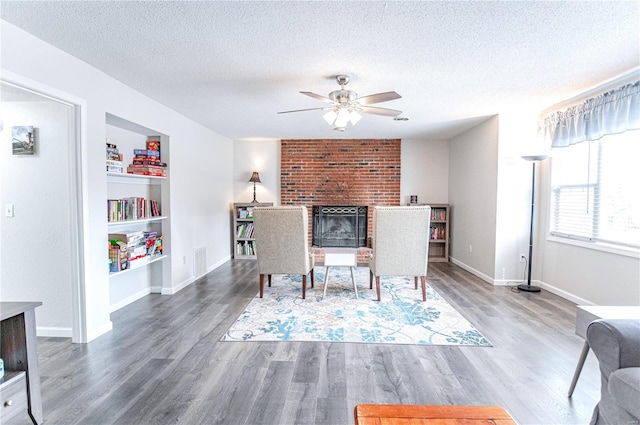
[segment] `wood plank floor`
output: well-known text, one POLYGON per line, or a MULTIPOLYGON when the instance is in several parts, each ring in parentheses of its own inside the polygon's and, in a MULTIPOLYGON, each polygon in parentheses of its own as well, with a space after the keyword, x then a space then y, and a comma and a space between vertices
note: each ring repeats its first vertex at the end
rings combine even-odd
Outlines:
MULTIPOLYGON (((45 424, 330 424, 353 424, 353 408, 360 403, 475 405, 502 405, 521 424, 587 424, 599 395, 599 374, 596 358, 590 353, 572 399, 566 395, 583 342, 574 332, 575 304, 545 291, 538 293, 515 293, 506 287, 493 287, 453 264, 430 263, 428 282, 490 340, 494 347, 417 346, 338 343, 299 343, 219 342, 224 333, 258 290, 257 271, 252 260, 231 260, 192 285, 171 296, 150 295, 112 314, 113 331, 88 344, 71 344, 68 339, 38 338, 45 424)), ((358 283, 362 290, 368 290, 368 282, 358 283)), ((20 417, 11 424, 28 423, 20 417)))

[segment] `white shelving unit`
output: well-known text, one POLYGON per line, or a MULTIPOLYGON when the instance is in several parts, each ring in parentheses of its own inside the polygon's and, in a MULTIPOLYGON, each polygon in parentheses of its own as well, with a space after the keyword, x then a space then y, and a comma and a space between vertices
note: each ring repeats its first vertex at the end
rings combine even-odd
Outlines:
MULTIPOLYGON (((158 201, 161 216, 121 221, 106 221, 107 235, 105 239, 105 249, 109 234, 119 234, 131 231, 155 231, 163 237, 163 250, 161 255, 134 260, 129 268, 121 271, 109 273, 111 311, 116 310, 152 292, 162 293, 163 288, 171 286, 170 260, 169 260, 171 244, 170 223, 170 206, 169 177, 148 176, 120 173, 106 172, 107 190, 107 200, 137 197, 158 201)), ((167 163, 167 172, 169 168, 169 137, 158 132, 107 113, 106 126, 106 133, 110 143, 115 144, 123 157, 125 167, 133 161, 133 149, 146 149, 147 136, 161 136, 161 161, 167 163)), ((107 218, 107 206, 105 201, 105 221, 107 218)))
POLYGON ((163 259, 167 258, 167 255, 161 255, 153 258, 145 257, 144 259, 136 260, 135 263, 130 266, 130 268, 117 272, 111 272, 109 277, 113 277, 124 274, 137 269, 141 267, 144 267, 157 261, 163 260, 163 259))
POLYGON ((132 220, 114 221, 108 222, 109 227, 114 227, 132 224, 137 224, 150 223, 159 221, 167 219, 167 217, 165 216, 159 216, 161 217, 156 217, 145 219, 132 220))

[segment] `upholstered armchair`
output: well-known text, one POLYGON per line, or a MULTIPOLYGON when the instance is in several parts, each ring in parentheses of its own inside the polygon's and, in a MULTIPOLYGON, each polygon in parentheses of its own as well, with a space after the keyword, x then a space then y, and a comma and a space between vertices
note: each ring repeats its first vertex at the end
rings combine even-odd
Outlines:
POLYGON ((409 276, 414 277, 416 290, 418 286, 418 276, 421 280, 423 301, 426 301, 426 280, 428 257, 429 232, 431 208, 427 206, 393 207, 375 206, 373 212, 372 251, 369 263, 370 273, 370 288, 373 288, 373 280, 375 276, 378 302, 380 299, 380 276, 409 276))
POLYGON ((314 277, 313 273, 314 261, 313 254, 309 253, 308 236, 308 212, 305 206, 281 206, 277 207, 257 207, 253 209, 254 219, 254 230, 260 290, 260 298, 263 297, 265 274, 271 287, 271 275, 276 274, 302 274, 302 298, 306 299, 306 278, 310 273, 312 289, 314 285, 314 277))
POLYGON ((601 374, 601 398, 595 408, 591 421, 592 425, 636 424, 640 423, 640 319, 600 319, 591 323, 587 329, 587 340, 590 347, 598 358, 601 374))

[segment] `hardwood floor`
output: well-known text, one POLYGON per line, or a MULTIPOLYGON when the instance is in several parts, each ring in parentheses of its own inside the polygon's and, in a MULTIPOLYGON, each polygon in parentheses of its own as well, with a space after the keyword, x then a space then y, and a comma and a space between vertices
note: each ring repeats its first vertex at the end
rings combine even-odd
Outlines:
MULTIPOLYGON (((254 260, 232 260, 173 296, 150 295, 112 314, 113 331, 88 344, 72 344, 65 338, 38 338, 45 424, 353 424, 353 408, 360 403, 491 405, 503 406, 519 424, 587 424, 599 396, 599 374, 596 358, 590 353, 572 398, 566 395, 583 342, 574 332, 575 304, 549 293, 515 293, 506 287, 493 287, 454 265, 443 263, 429 264, 428 282, 490 340, 494 347, 386 345, 339 343, 295 343, 219 342, 223 334, 259 289, 254 260)), ((362 290, 368 290, 368 282, 358 283, 362 290)), ((29 423, 20 418, 11 424, 29 423)))

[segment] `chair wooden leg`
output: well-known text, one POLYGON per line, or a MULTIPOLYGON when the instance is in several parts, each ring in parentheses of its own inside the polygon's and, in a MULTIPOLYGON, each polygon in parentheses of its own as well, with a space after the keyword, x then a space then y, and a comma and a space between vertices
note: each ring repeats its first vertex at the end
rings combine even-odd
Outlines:
POLYGON ((415 284, 415 286, 414 284, 416 291, 418 288, 418 276, 415 276, 414 278, 415 284))
POLYGON ((380 276, 377 276, 375 277, 376 281, 377 299, 379 301, 381 300, 380 283, 380 276))
POLYGON ((423 302, 426 302, 427 298, 426 297, 426 276, 421 276, 422 293, 423 297, 423 302))
POLYGON ((259 294, 260 298, 263 298, 264 279, 264 274, 260 274, 259 277, 259 294))
POLYGON ((373 273, 370 269, 370 289, 373 289, 373 273))
POLYGON ((311 288, 314 288, 314 272, 313 267, 310 272, 311 282, 311 288))
POLYGON ((306 280, 307 276, 306 275, 302 275, 302 299, 305 299, 306 297, 306 280))
POLYGON ((271 281, 272 275, 270 274, 268 274, 268 286, 271 287, 271 281))

